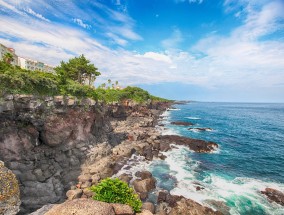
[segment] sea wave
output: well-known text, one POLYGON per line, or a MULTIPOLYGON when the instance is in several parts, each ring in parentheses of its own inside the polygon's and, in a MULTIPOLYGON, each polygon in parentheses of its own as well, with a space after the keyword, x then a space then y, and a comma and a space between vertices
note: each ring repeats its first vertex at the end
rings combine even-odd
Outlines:
POLYGON ((200 120, 202 118, 196 117, 186 117, 184 118, 195 120, 200 120))

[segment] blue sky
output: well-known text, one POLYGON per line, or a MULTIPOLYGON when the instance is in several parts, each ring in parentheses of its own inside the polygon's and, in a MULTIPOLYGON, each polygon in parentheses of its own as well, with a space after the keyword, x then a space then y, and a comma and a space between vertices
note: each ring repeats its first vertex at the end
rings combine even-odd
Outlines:
POLYGON ((55 0, 0 0, 0 43, 15 48, 18 55, 39 60, 55 66, 62 60, 67 60, 72 57, 84 54, 98 67, 102 74, 97 80, 98 84, 104 82, 108 79, 117 80, 123 85, 138 85, 157 95, 173 99, 189 99, 203 101, 280 102, 284 101, 284 0, 153 0, 55 0))

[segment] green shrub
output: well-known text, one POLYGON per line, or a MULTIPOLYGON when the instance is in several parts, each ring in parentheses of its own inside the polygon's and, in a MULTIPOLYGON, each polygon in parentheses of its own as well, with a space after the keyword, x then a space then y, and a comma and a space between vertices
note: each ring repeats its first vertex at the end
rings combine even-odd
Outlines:
POLYGON ((91 189, 95 194, 93 198, 95 200, 111 203, 115 203, 126 204, 132 207, 135 212, 139 212, 141 211, 142 203, 137 194, 135 194, 133 189, 129 187, 126 183, 122 181, 117 178, 113 179, 109 178, 107 178, 103 180, 96 186, 92 186, 91 189))
POLYGON ((60 94, 65 95, 74 96, 80 98, 91 98, 96 100, 97 98, 97 94, 94 88, 91 87, 87 85, 83 85, 71 80, 68 80, 66 84, 67 85, 60 85, 60 94))

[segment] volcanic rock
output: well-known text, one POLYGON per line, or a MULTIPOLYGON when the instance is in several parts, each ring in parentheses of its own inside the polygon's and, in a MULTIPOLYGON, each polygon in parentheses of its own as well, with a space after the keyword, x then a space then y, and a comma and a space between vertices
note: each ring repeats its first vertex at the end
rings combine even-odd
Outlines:
POLYGON ((115 215, 113 208, 110 204, 102 202, 89 199, 74 199, 76 200, 67 201, 61 204, 52 207, 45 215, 68 215, 72 214, 81 215, 115 215))
POLYGON ((266 188, 265 191, 261 191, 261 193, 267 196, 267 198, 283 206, 284 206, 284 193, 278 190, 271 188, 266 188))
POLYGON ((111 205, 113 208, 116 215, 130 215, 134 214, 134 212, 132 208, 128 205, 120 204, 116 203, 112 203, 111 205))
POLYGON ((152 190, 156 188, 156 179, 152 177, 151 178, 143 179, 145 180, 139 179, 137 179, 133 181, 133 185, 135 190, 136 191, 140 193, 145 193, 145 192, 147 193, 152 190))
MULTIPOLYGON (((165 136, 161 136, 161 145, 166 144, 171 144, 182 145, 187 147, 192 150, 196 152, 203 153, 211 152, 218 148, 218 144, 214 143, 215 142, 210 142, 203 140, 194 139, 180 136, 174 135, 163 135, 165 136)), ((166 147, 163 148, 167 149, 166 147)), ((162 148, 161 149, 162 151, 162 148)))
POLYGON ((184 126, 190 126, 194 125, 194 124, 190 122, 176 121, 175 122, 171 122, 171 124, 175 125, 184 126))
POLYGON ((145 202, 144 204, 143 202, 142 209, 150 211, 152 213, 156 212, 155 211, 155 207, 153 203, 151 202, 145 202))
POLYGON ((172 208, 172 209, 169 214, 170 215, 210 215, 222 215, 222 213, 218 211, 214 211, 213 209, 203 206, 196 202, 192 200, 183 198, 179 201, 178 201, 176 206, 172 208))

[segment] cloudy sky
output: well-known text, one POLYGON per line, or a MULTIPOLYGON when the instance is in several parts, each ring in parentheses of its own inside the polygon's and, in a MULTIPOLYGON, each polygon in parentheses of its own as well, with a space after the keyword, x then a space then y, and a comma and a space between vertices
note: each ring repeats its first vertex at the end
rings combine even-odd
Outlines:
POLYGON ((174 99, 189 99, 203 101, 275 102, 284 102, 284 0, 0 0, 0 43, 15 48, 18 55, 39 60, 55 66, 62 60, 67 60, 72 57, 84 54, 98 67, 102 74, 98 79, 99 84, 108 79, 117 80, 123 85, 138 85, 148 90, 156 95, 174 99))

